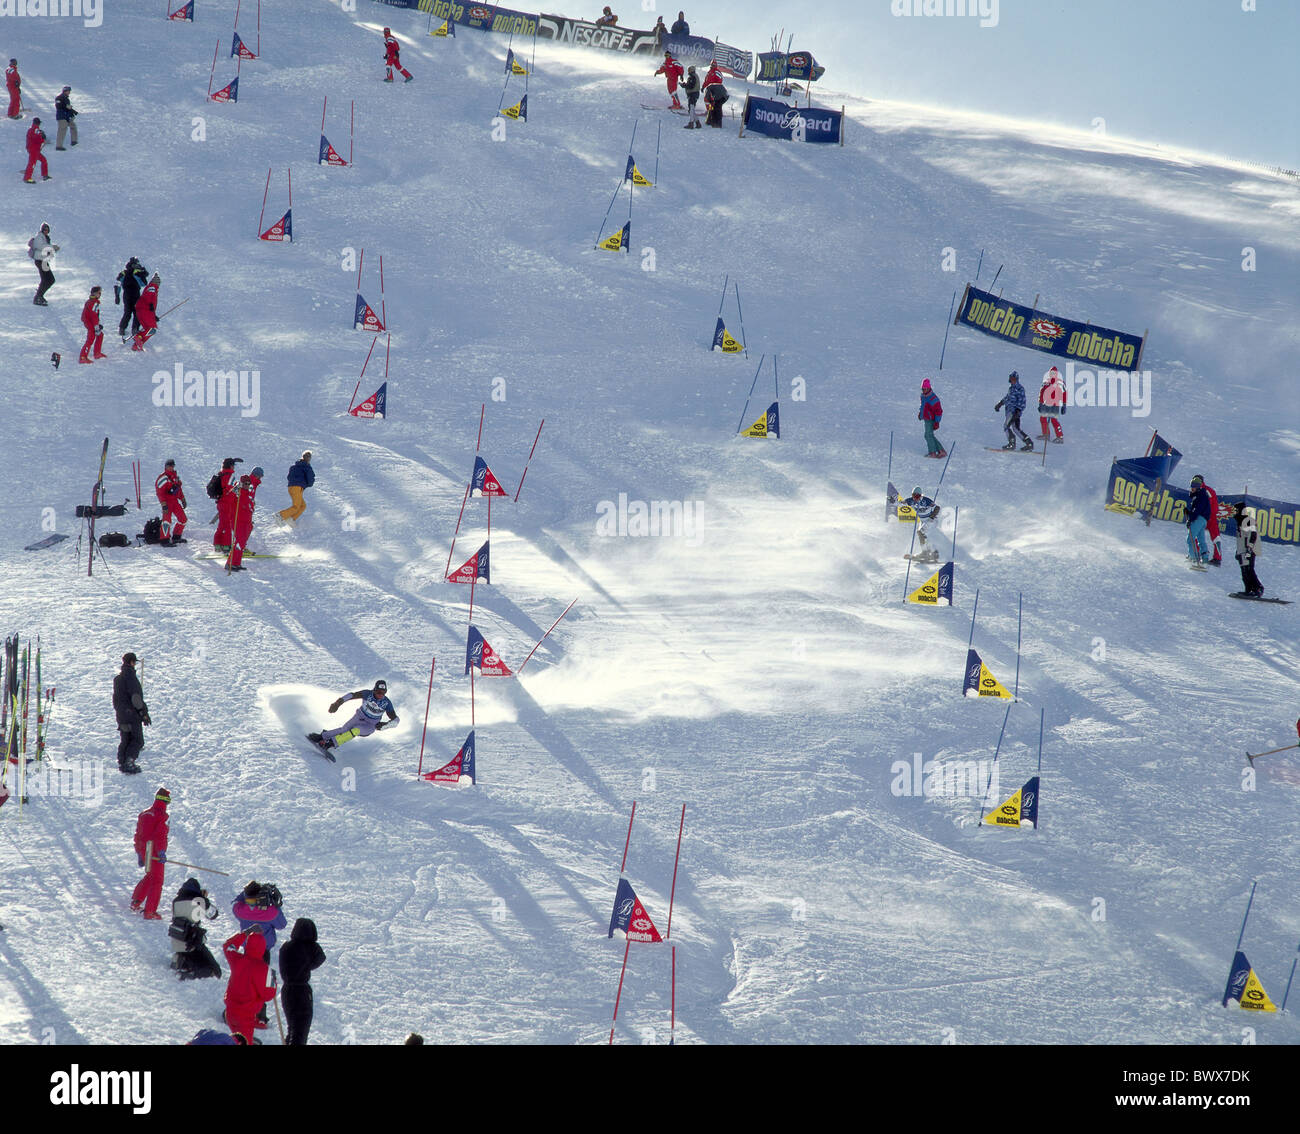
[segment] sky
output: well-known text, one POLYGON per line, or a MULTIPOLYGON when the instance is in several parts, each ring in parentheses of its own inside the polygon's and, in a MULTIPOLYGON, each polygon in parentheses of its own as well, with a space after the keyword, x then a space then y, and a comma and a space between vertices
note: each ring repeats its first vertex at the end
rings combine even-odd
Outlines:
MULTIPOLYGON (((823 0, 815 5, 767 0, 710 0, 709 4, 684 6, 692 31, 752 50, 768 50, 772 38, 781 28, 828 69, 821 86, 867 97, 987 112, 1093 130, 1095 119, 1103 119, 1106 134, 1300 170, 1300 103, 1295 80, 1295 55, 1300 46, 1300 0, 823 0), (931 16, 903 14, 928 5, 976 14, 931 16), (991 10, 997 22, 982 28, 979 12, 991 10)), ((653 24, 627 3, 620 22, 633 26, 653 24)), ((671 22, 682 5, 648 0, 671 22)))

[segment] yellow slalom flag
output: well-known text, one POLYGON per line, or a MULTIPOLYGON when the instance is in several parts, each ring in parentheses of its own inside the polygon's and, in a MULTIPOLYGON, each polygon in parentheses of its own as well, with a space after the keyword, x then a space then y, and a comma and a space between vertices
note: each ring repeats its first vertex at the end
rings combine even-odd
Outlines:
POLYGON ((642 187, 653 187, 651 182, 641 173, 634 163, 631 168, 630 178, 635 186, 642 187))
POLYGON ((515 120, 519 120, 523 113, 524 104, 522 98, 520 102, 511 107, 503 108, 500 112, 502 116, 515 120))
POLYGON ((963 690, 964 696, 993 697, 1012 700, 1012 695, 993 675, 974 649, 969 648, 963 690))
POLYGON ((512 73, 516 75, 528 75, 529 73, 526 68, 519 63, 516 59, 512 59, 511 68, 512 73))
POLYGON ((1277 1012, 1277 1007, 1269 998, 1252 967, 1249 974, 1239 1002, 1242 1009, 1270 1012, 1277 1012))
POLYGON ((901 503, 897 504, 896 514, 899 522, 906 522, 915 523, 917 518, 915 509, 909 504, 901 503))
POLYGON ((630 221, 620 230, 616 230, 612 235, 599 243, 597 247, 604 250, 616 251, 623 250, 630 239, 630 221))
POLYGON ((449 34, 449 20, 446 20, 437 28, 430 31, 429 35, 436 37, 447 37, 449 34))

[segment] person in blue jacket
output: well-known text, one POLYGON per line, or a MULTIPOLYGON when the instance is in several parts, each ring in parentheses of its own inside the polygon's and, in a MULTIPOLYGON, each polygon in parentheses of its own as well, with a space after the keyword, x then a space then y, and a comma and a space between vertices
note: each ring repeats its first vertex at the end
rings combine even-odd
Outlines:
POLYGON ((1207 529, 1211 513, 1210 495, 1205 491, 1203 476, 1197 475, 1192 478, 1190 487, 1191 497, 1188 505, 1187 518, 1188 533, 1187 538, 1188 559, 1197 564, 1205 564, 1211 557, 1210 542, 1207 529))
POLYGON ((265 938, 268 957, 275 943, 277 929, 287 928, 287 920, 281 909, 282 895, 275 885, 259 883, 255 880, 236 893, 231 912, 239 922, 241 931, 259 930, 265 938))
POLYGON ((690 35, 690 27, 684 15, 684 11, 679 10, 678 17, 671 27, 671 34, 675 35, 686 36, 690 35))
POLYGON ((1023 451, 1034 451, 1033 442, 1020 426, 1020 417, 1027 404, 1027 398, 1024 388, 1020 385, 1018 372, 1012 370, 1008 379, 1009 384, 1007 395, 995 405, 995 411, 1005 409, 1004 425, 1007 441, 1003 448, 1007 450, 1015 449, 1017 435, 1023 443, 1021 447, 1023 451))
POLYGON ((315 477, 311 464, 312 454, 310 450, 305 450, 300 459, 293 464, 288 473, 288 491, 292 502, 290 507, 280 511, 278 515, 282 521, 296 525, 297 521, 305 511, 304 491, 314 485, 315 477))
POLYGON ((361 699, 361 705, 349 720, 342 727, 308 735, 308 739, 316 743, 330 759, 335 759, 329 751, 354 738, 368 736, 399 719, 392 702, 387 696, 387 683, 379 679, 371 690, 362 690, 350 693, 335 700, 328 708, 331 713, 336 712, 347 701, 361 699))

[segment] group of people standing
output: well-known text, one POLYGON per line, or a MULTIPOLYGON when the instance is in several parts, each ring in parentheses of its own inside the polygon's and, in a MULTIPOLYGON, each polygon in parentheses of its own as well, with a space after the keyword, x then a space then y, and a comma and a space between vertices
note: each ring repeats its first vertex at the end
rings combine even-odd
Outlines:
POLYGON ((688 120, 684 129, 701 129, 696 109, 700 94, 705 94, 706 124, 719 129, 722 123, 722 108, 730 97, 722 81, 722 73, 716 60, 712 61, 702 83, 694 65, 687 66, 684 71, 681 63, 668 51, 664 51, 664 62, 653 74, 665 76, 668 93, 671 99, 669 110, 683 110, 677 91, 680 84, 687 97, 688 120))
MULTIPOLYGON (((48 140, 39 117, 34 117, 24 139, 28 161, 23 175, 24 183, 35 184, 34 172, 39 164, 43 181, 50 180, 48 161, 42 151, 48 140)), ((78 145, 78 133, 75 120, 79 112, 71 105, 71 86, 65 85, 54 102, 57 127, 56 138, 56 151, 65 151, 68 147, 63 144, 70 137, 70 146, 78 145)), ((7 118, 16 120, 22 117, 21 77, 16 58, 11 58, 5 74, 8 99, 7 118)))

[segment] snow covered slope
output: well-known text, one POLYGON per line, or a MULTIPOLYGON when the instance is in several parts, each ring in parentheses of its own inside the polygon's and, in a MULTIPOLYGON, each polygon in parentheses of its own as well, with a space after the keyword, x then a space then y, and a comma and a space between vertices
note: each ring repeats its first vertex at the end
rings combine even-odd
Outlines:
MULTIPOLYGON (((681 804, 687 807, 673 911, 679 1040, 711 1042, 1236 1042, 1242 1019, 1218 1002, 1251 878, 1260 879, 1246 952, 1278 998, 1299 935, 1296 755, 1261 760, 1255 791, 1244 790, 1241 752, 1285 743, 1296 713, 1293 609, 1232 602, 1236 567, 1206 576, 1184 570, 1181 529, 1103 511, 1110 458, 1140 454, 1156 426, 1215 487, 1296 499, 1300 420, 1294 399, 1300 194, 1294 182, 1085 135, 855 100, 844 149, 681 129, 646 66, 538 45, 527 121, 493 137, 507 42, 494 36, 425 37, 425 17, 365 3, 265 6, 261 58, 242 67, 237 105, 204 102, 214 40, 228 47, 235 0, 205 0, 194 26, 114 7, 98 31, 55 20, 17 28, 29 106, 73 84, 82 144, 51 159, 52 182, 3 189, 0 342, 8 417, 0 461, 0 626, 42 639, 47 682, 59 688, 50 749, 57 764, 103 768, 100 800, 42 799, 0 810, 0 1042, 172 1043, 217 1020, 222 985, 174 981, 164 929, 129 915, 134 818, 162 784, 173 792, 171 857, 231 872, 217 894, 255 877, 281 887, 288 917, 312 916, 330 961, 316 975, 315 1042, 393 1042, 414 1028, 436 1042, 603 1042, 624 950, 605 936, 633 800, 638 801, 626 874, 664 932, 681 804), (1019 368, 1033 397, 1046 360, 955 329, 936 371, 951 293, 974 276, 979 251, 1009 298, 1149 336, 1152 413, 1077 408, 1045 460, 996 455, 1006 371, 1019 368), (520 501, 492 507, 493 584, 475 588, 475 623, 513 668, 572 599, 578 602, 518 678, 474 681, 479 786, 452 792, 415 779, 431 656, 436 658, 424 767, 448 761, 471 729, 471 690, 462 674, 469 592, 441 581, 486 402, 481 452, 513 494, 540 419, 546 422, 520 501), (992 760, 1004 710, 959 696, 974 589, 980 588, 976 647, 1004 682, 1014 678, 1018 594, 1025 603, 1020 687, 998 763, 1002 797, 1031 775, 1045 711, 1041 831, 977 829, 978 799, 896 795, 896 760, 992 760), (944 401, 946 532, 961 506, 955 609, 902 605, 909 531, 882 519, 890 431, 895 484, 932 490, 940 468, 923 459, 916 391, 928 375, 944 401), (109 550, 91 580, 75 559, 75 505, 87 499, 106 434, 108 500, 133 499, 131 460, 151 479, 174 456, 192 502, 188 547, 109 550), (162 307, 188 297, 147 353, 78 367, 80 303, 134 254, 163 276, 162 307), (253 546, 283 555, 229 578, 211 558, 205 480, 229 454, 266 467, 253 546), (344 414, 372 336, 351 329, 356 251, 365 248, 365 298, 377 305, 380 253, 391 339, 390 420, 360 421, 344 414), (402 723, 324 762, 304 740, 334 696, 386 678, 402 723), (125 650, 138 652, 153 719, 137 778, 117 774, 110 681, 125 650), (153 375, 175 369, 258 371, 258 409, 155 405, 153 375), (631 256, 592 248, 636 123, 637 165, 659 182, 633 201, 631 256), (678 536, 606 537, 599 520, 622 496, 679 505, 696 523, 678 536), (770 355, 780 356, 782 439, 733 437, 757 363, 767 353, 750 420, 771 400, 770 355), (739 281, 749 359, 708 352, 723 276, 739 281), (62 248, 48 310, 33 308, 25 242, 44 219, 62 248), (297 530, 276 530, 286 468, 307 447, 319 477, 297 530), (356 100, 356 168, 314 165, 322 96, 336 149, 356 100), (254 239, 269 166, 268 224, 284 210, 292 167, 294 244, 254 239), (383 24, 399 35, 414 83, 382 84, 383 24), (71 542, 32 553, 47 508, 71 542)), ((670 962, 664 947, 632 947, 618 1038, 666 1040, 670 962)), ((1296 553, 1269 545, 1259 567, 1268 592, 1300 598, 1296 553)), ((487 537, 486 502, 468 503, 453 567, 487 537)), ((1296 1042, 1293 1018, 1252 1019, 1262 1042, 1296 1042)), ((360 395, 378 386, 379 344, 360 395)), ((145 514, 104 528, 136 533, 145 514)))

